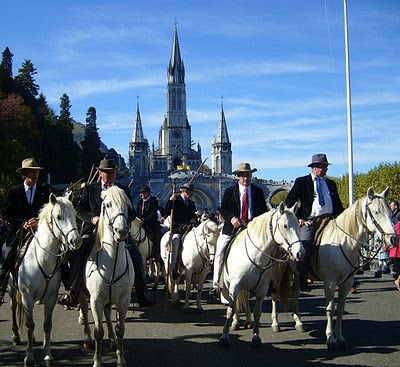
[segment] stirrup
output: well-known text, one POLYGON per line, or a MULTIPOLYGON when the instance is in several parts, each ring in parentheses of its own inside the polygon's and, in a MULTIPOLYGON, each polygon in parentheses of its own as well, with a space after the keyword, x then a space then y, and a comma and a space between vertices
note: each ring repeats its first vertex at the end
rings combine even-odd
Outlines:
POLYGON ((75 292, 68 292, 68 293, 61 295, 58 299, 57 303, 64 306, 67 306, 75 308, 78 307, 78 294, 75 292))

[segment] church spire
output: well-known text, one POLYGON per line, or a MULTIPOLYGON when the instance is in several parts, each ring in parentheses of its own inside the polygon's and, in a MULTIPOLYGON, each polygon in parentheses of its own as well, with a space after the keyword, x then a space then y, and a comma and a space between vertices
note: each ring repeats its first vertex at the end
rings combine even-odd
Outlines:
POLYGON ((181 57, 178 36, 177 27, 177 23, 175 22, 174 38, 173 39, 172 51, 168 69, 168 84, 185 84, 185 70, 183 61, 181 57))
POLYGON ((216 143, 230 143, 229 138, 226 122, 225 117, 223 105, 223 99, 221 102, 221 116, 219 124, 219 126, 216 138, 216 143))
POLYGON ((140 115, 139 104, 137 100, 137 108, 135 121, 132 138, 132 142, 135 143, 144 143, 145 141, 141 121, 141 117, 140 115))

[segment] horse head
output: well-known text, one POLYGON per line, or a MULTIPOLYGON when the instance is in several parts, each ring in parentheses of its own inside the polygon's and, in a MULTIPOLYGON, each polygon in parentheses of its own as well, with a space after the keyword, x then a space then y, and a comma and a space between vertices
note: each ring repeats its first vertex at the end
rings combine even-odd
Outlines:
POLYGON ((128 211, 132 206, 124 191, 115 185, 101 192, 102 204, 102 208, 99 223, 99 230, 104 230, 99 234, 103 235, 106 225, 110 229, 116 242, 122 242, 126 240, 129 234, 128 215, 128 211))
POLYGON ((71 202, 68 198, 59 197, 57 198, 54 194, 50 194, 49 203, 44 207, 39 216, 39 222, 46 220, 52 233, 59 241, 72 250, 76 250, 80 248, 82 241, 82 239, 77 229, 76 220, 76 212, 71 202))
POLYGON ((372 234, 378 233, 381 237, 383 244, 389 248, 396 246, 397 242, 397 235, 393 224, 391 220, 391 210, 386 200, 389 190, 389 186, 381 194, 375 194, 372 186, 368 189, 365 203, 364 214, 363 212, 366 230, 372 234))
POLYGON ((282 201, 276 211, 277 215, 277 219, 272 221, 272 225, 276 227, 273 230, 273 235, 276 242, 281 245, 283 249, 287 252, 292 259, 296 261, 300 261, 305 255, 305 251, 299 236, 300 231, 298 221, 294 213, 294 207, 288 209, 282 201))

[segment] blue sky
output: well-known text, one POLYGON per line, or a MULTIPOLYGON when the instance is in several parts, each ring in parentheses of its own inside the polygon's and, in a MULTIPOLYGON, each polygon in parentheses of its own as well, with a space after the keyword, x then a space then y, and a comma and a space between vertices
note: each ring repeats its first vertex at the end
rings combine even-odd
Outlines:
MULTIPOLYGON (((70 97, 72 118, 84 123, 88 107, 96 107, 100 137, 109 148, 113 147, 126 158, 134 121, 138 95, 144 132, 150 144, 158 142, 158 131, 166 112, 166 71, 171 51, 175 18, 177 23, 181 51, 186 68, 187 111, 192 130, 192 139, 201 143, 203 158, 211 157, 211 142, 217 130, 222 96, 233 152, 233 166, 246 161, 258 168, 257 177, 290 180, 309 171, 307 167, 313 153, 325 152, 331 164, 329 174, 339 176, 348 171, 343 4, 343 0, 222 0, 84 1, 2 1, 2 21, 0 25, 0 51, 8 46, 13 54, 14 75, 25 59, 31 59, 37 70, 36 80, 54 111, 59 112, 59 98, 66 92, 70 97)), ((365 172, 382 162, 399 161, 400 120, 400 0, 348 0, 352 95, 354 172, 365 172)))

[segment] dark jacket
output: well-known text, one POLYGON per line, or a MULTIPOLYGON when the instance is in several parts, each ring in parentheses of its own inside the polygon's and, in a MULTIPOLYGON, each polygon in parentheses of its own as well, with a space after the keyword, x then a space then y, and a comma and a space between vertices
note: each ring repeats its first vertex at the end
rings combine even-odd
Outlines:
MULTIPOLYGON (((291 207, 300 200, 300 207, 296 214, 299 219, 306 219, 310 216, 314 199, 314 185, 313 180, 311 174, 306 176, 298 177, 295 181, 294 185, 287 196, 285 202, 288 207, 291 207)), ((326 181, 332 201, 333 205, 333 213, 332 213, 334 217, 338 216, 343 210, 343 206, 339 196, 336 184, 332 179, 326 178, 326 181)))
POLYGON ((182 224, 189 224, 192 218, 197 219, 195 203, 189 199, 188 202, 188 206, 186 206, 183 199, 181 195, 178 195, 174 205, 174 201, 169 200, 166 205, 166 216, 170 215, 173 207, 174 207, 173 224, 173 233, 175 234, 180 233, 179 229, 182 224))
POLYGON ((137 205, 136 211, 137 215, 143 222, 144 227, 147 228, 151 228, 155 226, 159 226, 158 217, 158 201, 155 196, 150 196, 144 203, 144 209, 142 212, 143 199, 140 199, 140 200, 137 205))
MULTIPOLYGON (((224 194, 221 206, 220 212, 225 221, 222 233, 227 235, 231 235, 234 227, 231 223, 232 217, 240 218, 241 214, 241 206, 239 186, 238 183, 227 188, 224 194)), ((266 212, 267 208, 265 198, 262 189, 252 183, 250 186, 251 194, 252 212, 254 217, 258 216, 266 212)))
MULTIPOLYGON (((86 186, 83 191, 81 200, 77 206, 77 215, 84 223, 81 234, 89 234, 93 233, 94 227, 91 221, 93 217, 100 216, 101 210, 101 190, 102 192, 101 182, 96 182, 86 186)), ((132 202, 130 194, 129 189, 125 186, 115 183, 115 185, 124 190, 130 201, 132 202)), ((132 210, 129 211, 128 216, 128 220, 131 221, 135 219, 136 215, 134 207, 132 205, 132 210)))
POLYGON ((12 225, 12 231, 14 232, 20 228, 21 228, 22 223, 34 217, 38 217, 39 211, 49 200, 50 190, 46 187, 44 187, 39 184, 36 185, 36 191, 33 199, 33 203, 29 204, 27 200, 23 183, 10 189, 7 195, 5 204, 2 213, 4 219, 12 225))

